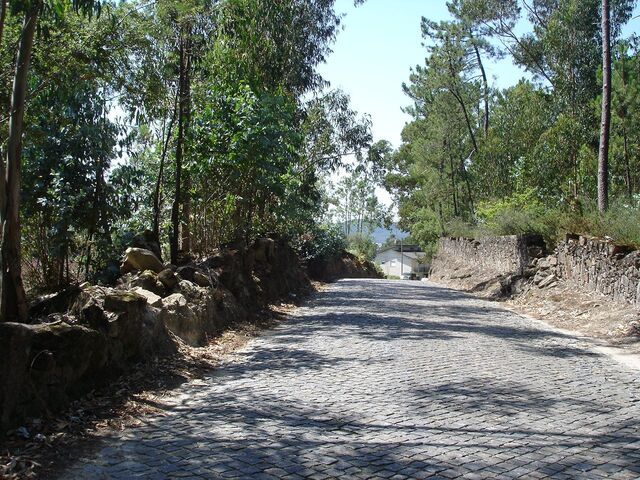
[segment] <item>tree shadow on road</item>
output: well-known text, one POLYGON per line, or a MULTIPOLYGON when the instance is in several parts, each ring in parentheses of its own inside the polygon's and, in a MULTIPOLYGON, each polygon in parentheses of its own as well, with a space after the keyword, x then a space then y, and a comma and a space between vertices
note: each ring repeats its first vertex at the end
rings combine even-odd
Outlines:
MULTIPOLYGON (((177 415, 161 418, 138 430, 132 439, 113 439, 99 455, 118 460, 112 469, 94 464, 83 471, 94 478, 127 478, 127 472, 137 472, 148 478, 167 478, 173 474, 192 473, 207 478, 274 478, 324 476, 323 478, 356 478, 357 474, 385 478, 398 474, 411 478, 423 478, 429 474, 437 478, 472 478, 473 473, 484 479, 491 474, 519 477, 535 472, 554 478, 591 478, 585 473, 596 471, 625 479, 638 470, 638 450, 632 446, 640 440, 635 422, 629 419, 587 433, 558 425, 536 430, 519 424, 514 412, 525 412, 532 408, 547 409, 554 407, 554 401, 535 396, 527 401, 527 390, 514 397, 510 388, 504 387, 492 390, 452 385, 433 392, 414 392, 422 401, 459 403, 462 396, 470 399, 458 407, 465 410, 499 409, 513 421, 489 426, 478 420, 467 426, 432 424, 427 417, 421 425, 406 425, 392 417, 386 422, 373 422, 360 412, 352 411, 339 414, 321 404, 301 404, 262 392, 256 394, 244 391, 241 399, 231 390, 207 401, 196 399, 193 405, 177 415)), ((566 405, 586 406, 572 398, 566 405)), ((421 411, 420 403, 414 403, 414 408, 421 411)))

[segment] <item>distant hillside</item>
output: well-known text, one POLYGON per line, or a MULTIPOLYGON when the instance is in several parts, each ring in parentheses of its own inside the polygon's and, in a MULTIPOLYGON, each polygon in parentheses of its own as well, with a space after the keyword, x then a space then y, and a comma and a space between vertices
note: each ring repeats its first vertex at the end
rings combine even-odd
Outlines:
POLYGON ((375 243, 380 244, 384 243, 390 235, 394 234, 396 238, 405 238, 409 236, 409 232, 402 231, 394 224, 389 229, 379 228, 375 229, 371 234, 373 238, 375 243))
MULTIPOLYGON (((387 229, 380 227, 372 231, 365 227, 364 233, 370 235, 373 239, 375 243, 380 244, 384 243, 387 239, 387 238, 393 234, 397 238, 406 238, 410 233, 400 230, 396 224, 392 224, 390 228, 387 229)), ((356 225, 354 221, 352 228, 352 232, 355 232, 356 228, 356 225)))

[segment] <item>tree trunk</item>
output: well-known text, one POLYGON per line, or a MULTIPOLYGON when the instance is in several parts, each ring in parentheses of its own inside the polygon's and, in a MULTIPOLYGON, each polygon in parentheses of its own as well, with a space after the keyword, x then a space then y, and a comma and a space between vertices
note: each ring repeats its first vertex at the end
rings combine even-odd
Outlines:
MULTIPOLYGON (((183 172, 184 178, 184 186, 182 202, 182 213, 181 217, 182 250, 188 253, 191 249, 191 230, 190 226, 191 220, 191 195, 190 191, 192 185, 189 171, 183 172)), ((186 46, 186 61, 184 99, 184 119, 183 136, 187 137, 191 122, 191 65, 192 51, 191 32, 189 28, 186 46)), ((188 145, 183 140, 183 156, 188 156, 188 145)))
POLYGON ((626 128, 623 128, 623 154, 625 166, 625 181, 627 189, 627 195, 629 200, 633 201, 633 189, 631 171, 628 144, 628 140, 626 128))
POLYGON ((472 34, 470 31, 470 36, 472 40, 474 50, 482 77, 483 85, 484 108, 483 129, 485 138, 487 137, 489 128, 489 118, 490 114, 489 109, 489 89, 487 77, 478 46, 474 43, 472 34))
POLYGON ((457 101, 461 108, 470 137, 474 150, 474 151, 478 152, 478 146, 475 134, 474 135, 473 128, 468 111, 463 99, 460 95, 456 92, 451 91, 454 97, 457 101))
POLYGON ((465 159, 461 159, 460 165, 461 173, 463 176, 466 185, 470 211, 471 215, 473 216, 475 212, 475 209, 473 197, 471 185, 468 173, 466 169, 465 163, 465 159))
POLYGON ((186 126, 187 100, 187 71, 189 67, 189 61, 188 57, 189 53, 187 48, 186 31, 182 32, 180 41, 179 64, 179 94, 178 135, 176 143, 175 162, 176 160, 175 173, 175 186, 174 199, 172 209, 172 234, 170 248, 171 263, 177 264, 178 259, 178 253, 180 249, 182 188, 182 170, 184 150, 184 142, 186 126))
POLYGON ((605 212, 608 208, 608 162, 611 107, 610 103, 611 97, 611 65, 610 42, 610 17, 609 0, 602 0, 602 66, 603 76, 601 126, 598 165, 598 208, 601 214, 605 212))
MULTIPOLYGON (((6 207, 6 197, 7 193, 6 182, 6 159, 4 150, 0 148, 0 243, 2 242, 4 227, 4 223, 6 207)), ((7 0, 1 0, 0 21, 0 47, 2 47, 2 40, 6 16, 7 4, 7 0)), ((0 321, 4 320, 3 306, 5 302, 5 291, 3 287, 4 283, 3 274, 3 267, 0 271, 0 321)), ((1 250, 0 252, 0 268, 2 265, 1 250)))
POLYGON ((447 150, 449 158, 450 167, 451 175, 451 179, 452 197, 454 212, 454 217, 457 217, 459 214, 457 199, 457 188, 455 178, 455 171, 454 160, 450 150, 447 143, 447 150))
POLYGON ((7 4, 7 0, 0 0, 0 47, 2 44, 2 42, 4 26, 6 17, 7 4))
POLYGON ((4 209, 1 213, 3 226, 1 247, 2 257, 2 291, 0 297, 0 320, 26 322, 28 315, 28 310, 21 272, 21 244, 19 211, 20 203, 21 164, 23 123, 29 66, 38 17, 38 8, 34 6, 25 15, 16 62, 16 67, 13 84, 9 125, 9 135, 7 147, 6 182, 6 188, 4 209))
POLYGON ((161 206, 161 190, 164 173, 164 167, 171 137, 177 113, 179 94, 179 87, 175 97, 173 109, 165 136, 162 149, 158 174, 155 187, 153 199, 153 227, 152 229, 155 240, 160 244, 160 228, 161 206))

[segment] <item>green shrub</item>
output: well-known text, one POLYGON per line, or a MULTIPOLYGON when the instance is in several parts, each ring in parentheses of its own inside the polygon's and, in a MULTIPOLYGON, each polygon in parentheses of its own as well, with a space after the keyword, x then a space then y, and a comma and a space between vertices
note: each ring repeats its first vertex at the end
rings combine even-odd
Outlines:
POLYGON ((567 212, 562 215, 558 233, 559 237, 567 233, 573 233, 603 238, 608 237, 620 244, 626 244, 640 248, 640 208, 630 203, 628 199, 614 199, 609 209, 603 216, 598 211, 595 202, 590 202, 584 205, 581 212, 567 212))
POLYGON ((301 259, 306 260, 335 257, 341 255, 346 248, 346 243, 344 235, 340 227, 333 225, 315 225, 311 229, 303 234, 297 236, 291 241, 292 246, 297 252, 301 259))
POLYGON ((369 235, 359 233, 348 236, 346 240, 347 244, 346 249, 361 259, 366 260, 373 260, 375 257, 377 249, 377 245, 369 235))
POLYGON ((478 205, 477 212, 478 225, 476 229, 476 236, 493 235, 539 234, 543 237, 549 246, 553 245, 557 239, 561 216, 558 209, 545 206, 539 199, 533 190, 528 190, 522 193, 517 193, 499 200, 483 202, 478 205))
POLYGON ((477 226, 473 224, 466 220, 459 217, 454 217, 446 223, 445 228, 445 233, 447 236, 458 237, 465 237, 472 238, 478 236, 479 232, 477 226))

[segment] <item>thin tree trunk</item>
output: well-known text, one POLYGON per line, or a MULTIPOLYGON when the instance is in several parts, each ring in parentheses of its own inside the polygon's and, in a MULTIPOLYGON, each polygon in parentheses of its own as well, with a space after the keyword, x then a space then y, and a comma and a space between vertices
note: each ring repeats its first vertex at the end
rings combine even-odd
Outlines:
POLYGON ((22 322, 27 322, 28 309, 21 271, 21 244, 19 211, 20 203, 21 165, 23 122, 25 107, 28 73, 38 17, 38 7, 32 7, 25 15, 16 62, 16 67, 13 85, 7 151, 5 204, 1 213, 3 226, 1 247, 2 255, 2 291, 0 297, 0 319, 6 321, 16 320, 22 322))
MULTIPOLYGON (((182 250, 186 252, 190 251, 192 246, 190 225, 191 221, 191 177, 188 170, 184 172, 184 187, 182 203, 183 203, 182 214, 182 250)), ((185 119, 184 120, 183 136, 186 137, 190 128, 191 118, 191 58, 192 53, 191 50, 192 46, 190 38, 191 34, 189 29, 186 50, 186 60, 187 64, 185 73, 184 112, 185 119)), ((188 144, 183 141, 183 155, 188 156, 188 144)))
POLYGON ((475 214, 475 209, 471 186, 469 177, 468 173, 464 164, 464 159, 461 159, 461 172, 463 175, 467 189, 467 193, 469 202, 469 206, 471 215, 475 214))
POLYGON ((179 64, 179 103, 178 126, 178 135, 176 143, 176 148, 175 159, 176 163, 175 170, 175 186, 174 199, 172 207, 172 234, 170 246, 171 263, 176 264, 178 260, 178 255, 180 247, 180 229, 182 193, 182 165, 183 161, 186 111, 186 73, 188 66, 188 54, 186 46, 185 32, 183 31, 180 41, 179 64))
MULTIPOLYGON (((463 113, 468 131, 475 151, 477 152, 479 151, 477 141, 473 129, 467 108, 461 95, 457 90, 457 86, 453 86, 453 87, 449 89, 450 92, 459 104, 463 113)), ((449 59, 449 70, 451 78, 454 83, 457 81, 457 75, 455 74, 455 70, 451 62, 451 59, 449 59)))
POLYGON ((7 0, 0 0, 0 47, 2 44, 3 34, 5 21, 6 17, 7 4, 7 0))
MULTIPOLYGON (((0 148, 0 242, 2 241, 4 229, 4 223, 6 207, 6 197, 7 193, 6 182, 6 161, 5 152, 0 148)), ((4 274, 3 276, 4 267, 0 271, 0 321, 4 321, 4 308, 6 292, 3 287, 4 283, 4 274)), ((2 47, 2 40, 7 7, 7 0, 2 0, 0 8, 0 47, 2 47)), ((1 250, 0 252, 0 267, 3 264, 1 250)))
POLYGON ((459 94, 452 91, 454 98, 456 99, 460 106, 465 119, 465 123, 469 132, 473 147, 476 152, 478 151, 478 146, 475 134, 474 135, 473 129, 467 108, 462 98, 459 94))
POLYGON ((459 214, 457 199, 457 188, 455 178, 455 169, 454 165, 453 158, 450 152, 449 153, 450 166, 451 174, 452 198, 454 210, 454 215, 456 218, 459 214))
POLYGON ((633 201, 633 191, 631 171, 630 164, 627 133, 626 128, 623 128, 623 154, 625 166, 625 181, 627 189, 627 194, 629 199, 633 201))
POLYGON ((164 167, 171 137, 177 113, 179 93, 179 87, 174 100, 174 107, 170 119, 168 127, 163 144, 160 161, 159 169, 154 192, 153 203, 153 232, 155 240, 160 244, 160 227, 161 205, 161 190, 164 173, 164 167))
POLYGON ((490 115, 489 108, 489 89, 487 77, 485 69, 482 60, 480 52, 478 47, 473 40, 473 36, 470 31, 470 36, 472 40, 473 44, 474 51, 477 59, 479 69, 481 73, 483 84, 484 114, 483 123, 483 129, 485 138, 487 137, 489 128, 489 119, 490 115))
POLYGON ((602 42, 603 46, 602 55, 603 82, 602 93, 602 110, 600 139, 598 163, 598 208, 600 213, 604 213, 608 208, 608 162, 611 108, 610 102, 611 98, 611 65, 610 42, 610 17, 609 0, 602 0, 602 42))

